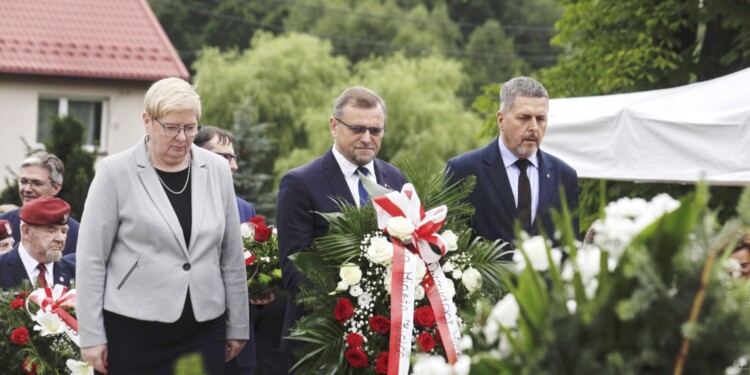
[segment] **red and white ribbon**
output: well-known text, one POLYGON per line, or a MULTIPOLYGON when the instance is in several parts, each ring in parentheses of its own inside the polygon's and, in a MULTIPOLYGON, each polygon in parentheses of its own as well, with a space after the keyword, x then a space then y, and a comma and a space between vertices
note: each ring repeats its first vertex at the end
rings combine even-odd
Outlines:
POLYGON ((64 285, 57 284, 52 288, 41 288, 34 291, 30 294, 26 300, 25 307, 28 313, 33 316, 29 308, 29 303, 32 302, 39 306, 43 311, 55 314, 76 334, 78 333, 78 325, 77 320, 66 311, 66 309, 74 309, 76 301, 76 290, 70 290, 64 285))
MULTIPOLYGON (((425 212, 412 184, 405 184, 400 192, 392 192, 372 199, 377 215, 379 228, 387 233, 388 221, 396 217, 403 217, 411 221, 415 228, 405 243, 417 254, 416 261, 424 261, 430 273, 426 280, 416 280, 424 285, 433 310, 449 363, 456 363, 458 354, 457 347, 460 336, 456 315, 455 303, 445 293, 446 279, 438 262, 441 257, 446 254, 446 240, 437 233, 444 223, 448 208, 443 205, 425 212), (440 250, 439 254, 434 251, 431 244, 440 250)), ((408 375, 412 332, 413 328, 414 284, 410 279, 416 273, 410 273, 412 263, 416 268, 416 262, 411 262, 409 251, 405 251, 404 244, 398 239, 391 235, 394 251, 392 278, 391 309, 391 331, 389 351, 389 375, 408 375)))

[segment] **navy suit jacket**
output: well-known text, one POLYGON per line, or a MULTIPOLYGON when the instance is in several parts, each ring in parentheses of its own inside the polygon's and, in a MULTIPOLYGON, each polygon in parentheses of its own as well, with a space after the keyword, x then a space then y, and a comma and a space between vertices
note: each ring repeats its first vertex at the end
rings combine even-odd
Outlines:
MULTIPOLYGON (((19 254, 19 244, 16 244, 10 252, 0 255, 0 289, 6 290, 19 287, 24 280, 29 280, 29 278, 19 254)), ((53 280, 55 284, 61 284, 69 287, 71 282, 75 275, 75 263, 64 256, 62 259, 54 263, 53 270, 53 280)))
MULTIPOLYGON (((68 224, 69 228, 67 234, 65 247, 63 251, 64 255, 70 254, 76 251, 79 227, 79 222, 70 217, 68 224)), ((0 219, 7 220, 11 223, 15 243, 20 243, 21 239, 20 222, 20 208, 0 214, 0 219)))
MULTIPOLYGON (((305 279, 288 258, 291 255, 309 248, 314 239, 325 235, 330 227, 327 220, 314 212, 339 212, 339 207, 331 197, 338 197, 352 204, 356 205, 342 172, 330 148, 323 156, 286 173, 280 183, 277 205, 277 226, 283 278, 291 297, 288 301, 283 331, 285 337, 297 319, 302 318, 303 312, 294 302, 296 295, 299 291, 300 285, 305 279)), ((407 180, 396 167, 376 158, 374 164, 375 173, 378 184, 394 190, 400 190, 407 180)), ((282 346, 289 353, 288 340, 282 340, 282 346)))
MULTIPOLYGON (((467 152, 449 160, 446 167, 451 184, 472 175, 476 176, 476 185, 469 199, 475 210, 472 220, 472 227, 475 235, 491 240, 504 240, 510 242, 515 240, 514 224, 518 216, 515 200, 498 145, 498 139, 496 138, 488 146, 467 152)), ((538 205, 530 236, 538 235, 540 225, 551 239, 554 232, 554 226, 551 215, 552 208, 561 213, 561 204, 560 187, 563 187, 568 207, 573 212, 578 206, 578 184, 576 171, 560 159, 539 149, 537 153, 539 164, 539 190, 538 205)), ((578 220, 574 219, 574 235, 578 235, 578 220)))

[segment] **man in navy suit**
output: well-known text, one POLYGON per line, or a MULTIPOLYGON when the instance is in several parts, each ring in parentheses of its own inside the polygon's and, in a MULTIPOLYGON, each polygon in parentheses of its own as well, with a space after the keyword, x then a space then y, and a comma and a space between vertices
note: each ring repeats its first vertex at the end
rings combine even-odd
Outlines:
MULTIPOLYGON (((42 196, 55 197, 63 187, 64 163, 55 155, 39 150, 23 161, 21 165, 19 179, 19 193, 21 200, 24 205, 42 196)), ((67 255, 76 251, 79 223, 71 218, 68 223, 69 227, 66 244, 63 253, 67 255)), ((20 220, 19 215, 21 208, 0 214, 0 219, 7 220, 11 223, 14 240, 17 244, 20 240, 20 220)))
MULTIPOLYGON (((277 207, 277 224, 283 279, 290 294, 282 336, 287 336, 294 323, 302 317, 303 312, 294 301, 304 277, 289 260, 289 256, 309 248, 314 239, 325 235, 329 227, 328 222, 316 212, 335 212, 339 210, 334 196, 353 205, 367 204, 365 194, 360 194, 358 169, 370 179, 379 184, 398 191, 406 181, 403 175, 398 169, 376 157, 386 132, 387 109, 383 100, 374 91, 360 86, 347 88, 335 102, 332 115, 329 119, 329 128, 334 141, 334 146, 321 157, 286 173, 280 183, 277 207), (365 198, 361 203, 360 198, 365 198)), ((286 354, 290 366, 294 364, 293 350, 301 345, 285 338, 282 342, 282 349, 286 354)))
POLYGON ((0 289, 9 289, 18 287, 26 280, 40 287, 46 286, 51 287, 55 284, 69 286, 75 274, 75 263, 62 257, 68 231, 68 225, 70 213, 70 205, 58 198, 42 197, 26 204, 21 208, 20 215, 21 223, 20 227, 22 240, 11 251, 0 256, 0 289))
MULTIPOLYGON (((472 175, 477 179, 476 186, 469 199, 476 210, 472 219, 473 234, 492 240, 502 240, 510 242, 515 241, 514 222, 520 219, 522 228, 532 236, 540 234, 540 228, 556 243, 551 213, 553 209, 561 210, 560 188, 563 188, 568 207, 574 211, 578 205, 578 184, 576 171, 560 159, 539 149, 547 127, 549 102, 547 92, 542 84, 528 77, 517 77, 503 84, 500 96, 501 106, 496 115, 500 136, 485 147, 464 153, 450 160, 446 166, 451 184, 472 175)), ((578 234, 578 220, 574 221, 574 232, 578 234)))

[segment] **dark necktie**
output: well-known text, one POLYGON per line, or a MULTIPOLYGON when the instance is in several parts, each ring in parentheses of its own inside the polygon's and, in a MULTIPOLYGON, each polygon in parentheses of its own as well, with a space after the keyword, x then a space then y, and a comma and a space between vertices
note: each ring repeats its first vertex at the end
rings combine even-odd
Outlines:
MULTIPOLYGON (((368 202, 369 196, 363 185, 361 178, 358 182, 359 198, 359 206, 362 207, 366 206, 368 202)), ((357 170, 365 176, 369 176, 369 171, 367 168, 363 167, 359 167, 357 170)))
POLYGON ((531 233, 531 191, 530 182, 527 173, 527 168, 530 162, 526 159, 520 159, 515 162, 520 171, 518 182, 518 202, 517 207, 522 229, 528 233, 531 233))
POLYGON ((37 267, 39 270, 39 274, 37 280, 37 282, 40 288, 45 288, 47 287, 46 276, 46 268, 43 263, 39 263, 37 267))

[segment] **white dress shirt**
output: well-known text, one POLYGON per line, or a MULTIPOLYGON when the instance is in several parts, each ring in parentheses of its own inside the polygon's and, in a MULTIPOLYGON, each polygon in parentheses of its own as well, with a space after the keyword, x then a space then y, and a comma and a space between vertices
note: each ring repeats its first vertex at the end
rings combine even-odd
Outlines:
MULTIPOLYGON (((351 162, 334 147, 332 149, 333 154, 344 176, 354 201, 359 206, 360 199, 359 194, 359 175, 357 172, 358 166, 351 162)), ((366 168, 370 173, 366 177, 373 182, 377 183, 374 168, 374 162, 372 161, 362 167, 366 168)))
MULTIPOLYGON (((19 245, 19 254, 30 281, 31 281, 32 285, 37 285, 36 281, 39 275, 40 271, 37 267, 39 262, 32 257, 24 247, 22 241, 19 245)), ((48 286, 50 287, 54 286, 53 273, 54 262, 47 262, 49 263, 44 263, 46 271, 45 274, 45 278, 48 286)))
MULTIPOLYGON (((518 204, 518 179, 520 175, 520 170, 518 166, 514 164, 519 158, 514 154, 510 150, 503 142, 500 136, 498 142, 501 155, 514 197, 517 208, 518 204)), ((537 152, 535 152, 527 158, 530 162, 527 168, 527 175, 529 179, 531 190, 531 221, 533 225, 536 214, 539 200, 539 168, 537 152)))

